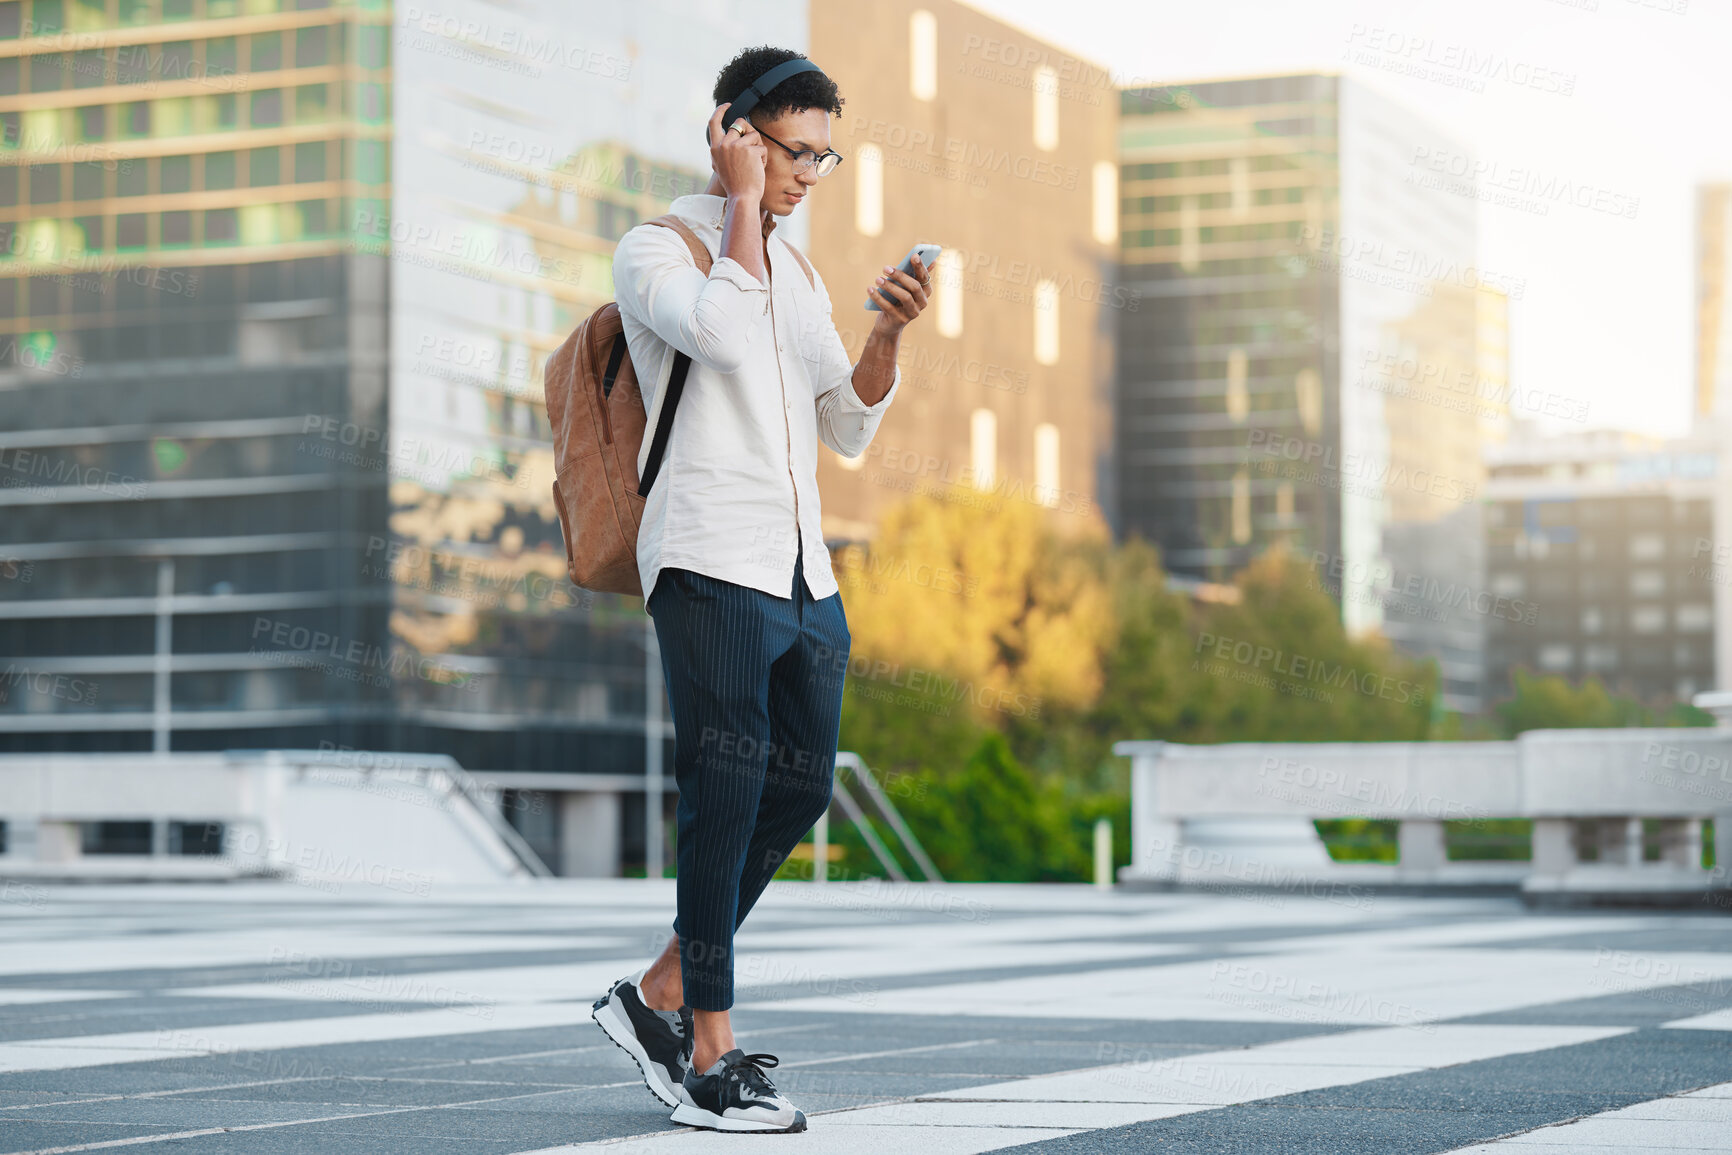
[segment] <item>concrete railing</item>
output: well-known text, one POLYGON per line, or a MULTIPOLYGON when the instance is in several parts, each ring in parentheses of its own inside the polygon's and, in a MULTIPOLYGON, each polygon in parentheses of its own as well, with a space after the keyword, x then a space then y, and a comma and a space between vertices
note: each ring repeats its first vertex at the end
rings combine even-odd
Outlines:
POLYGON ((1692 894, 1726 886, 1732 855, 1732 731, 1715 729, 1533 730, 1509 742, 1433 743, 1260 743, 1196 747, 1162 742, 1119 742, 1114 751, 1132 758, 1132 863, 1120 873, 1121 882, 1310 886, 1340 883, 1517 887, 1530 894, 1627 892, 1692 894), (1445 823, 1532 819, 1531 861, 1451 862, 1446 852, 1445 823), (1315 832, 1315 819, 1377 818, 1397 822, 1399 859, 1395 864, 1335 864, 1315 832), (1716 869, 1702 869, 1704 821, 1713 818, 1716 869))
POLYGON ((351 883, 424 893, 434 883, 549 875, 547 868, 463 769, 447 756, 417 754, 270 750, 205 753, 0 756, 0 818, 6 834, 0 876, 104 879, 284 877, 332 889, 351 883), (104 823, 126 823, 148 833, 148 846, 120 854, 91 836, 104 823))

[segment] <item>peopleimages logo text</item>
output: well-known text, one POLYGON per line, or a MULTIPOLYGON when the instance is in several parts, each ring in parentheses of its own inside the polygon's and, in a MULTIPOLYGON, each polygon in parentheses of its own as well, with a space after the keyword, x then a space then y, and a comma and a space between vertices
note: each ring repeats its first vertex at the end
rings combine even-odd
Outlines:
POLYGON ((1393 678, 1373 670, 1360 670, 1344 663, 1331 663, 1324 659, 1291 653, 1268 646, 1203 632, 1197 638, 1193 653, 1200 655, 1207 651, 1216 659, 1256 669, 1267 668, 1276 674, 1323 685, 1348 689, 1404 704, 1410 703, 1423 704, 1425 700, 1424 687, 1406 680, 1393 678))

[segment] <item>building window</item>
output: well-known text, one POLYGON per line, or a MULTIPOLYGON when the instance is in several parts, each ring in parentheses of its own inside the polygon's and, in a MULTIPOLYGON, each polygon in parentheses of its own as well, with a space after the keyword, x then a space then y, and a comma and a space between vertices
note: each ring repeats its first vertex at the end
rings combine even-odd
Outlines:
POLYGON ((1035 146, 1043 151, 1052 151, 1059 146, 1059 86, 1056 70, 1046 64, 1035 68, 1033 82, 1033 135, 1035 146))
POLYGON ((1099 161, 1093 167, 1093 198, 1092 231, 1094 239, 1101 244, 1115 244, 1118 240, 1119 223, 1118 166, 1108 161, 1099 161))
POLYGON ((1179 258, 1181 266, 1185 271, 1196 271, 1200 258, 1200 235, 1197 196, 1191 195, 1182 198, 1179 207, 1179 258))
POLYGON ((31 204, 54 204, 60 200, 61 166, 57 164, 31 166, 29 172, 30 200, 31 204))
POLYGON ((328 117, 328 86, 320 84, 303 86, 296 89, 295 118, 297 123, 323 123, 328 117))
POLYGON ((118 196, 132 196, 147 195, 149 191, 149 175, 150 161, 143 159, 127 159, 119 163, 116 172, 116 187, 118 196))
POLYGON ((1059 306, 1057 283, 1050 279, 1042 279, 1037 283, 1034 298, 1034 355, 1037 362, 1043 365, 1054 365, 1059 361, 1060 351, 1059 306))
POLYGON ((937 328, 940 335, 947 338, 958 338, 963 332, 964 288, 960 254, 955 250, 945 250, 939 257, 933 276, 934 304, 937 328))
POLYGON ((1229 352, 1226 368, 1225 410, 1234 424, 1242 426, 1249 414, 1248 377, 1248 359, 1245 349, 1235 348, 1229 352))
POLYGON ((1666 624, 1666 613, 1664 608, 1659 606, 1640 606, 1631 611, 1630 620, 1632 630, 1637 633, 1651 634, 1663 632, 1666 624))
POLYGON ((1048 507, 1057 507, 1060 495, 1060 433, 1057 427, 1049 422, 1036 426, 1034 447, 1036 482, 1036 499, 1048 507))
POLYGON ((1597 608, 1587 608, 1582 611, 1581 618, 1581 628, 1583 633, 1591 635, 1601 633, 1604 628, 1604 619, 1602 611, 1597 608))
POLYGON ((388 182, 387 151, 384 141, 359 141, 355 143, 356 179, 363 183, 372 184, 382 184, 388 182))
POLYGON ((1616 670, 1619 664, 1618 647, 1608 644, 1591 644, 1584 647, 1584 667, 1587 672, 1602 673, 1616 670))
POLYGON ((223 190, 235 187, 236 177, 236 154, 232 152, 208 153, 204 159, 204 170, 203 187, 208 190, 223 190))
POLYGON ((192 157, 184 156, 163 157, 160 161, 159 176, 160 192, 165 194, 182 193, 189 191, 191 187, 192 157))
POLYGON ((295 181, 299 183, 321 181, 326 178, 326 143, 321 141, 299 143, 295 147, 295 181))
POLYGON ((1703 632, 1712 628, 1713 615, 1711 606, 1704 604, 1686 604, 1678 607, 1676 611, 1676 627, 1679 632, 1703 632))
POLYGON ((283 124, 283 98, 281 89, 271 89, 251 94, 250 122, 252 127, 277 127, 283 124))
POLYGON ((883 227, 883 158, 878 146, 868 144, 860 147, 856 172, 856 207, 855 218, 857 231, 863 235, 874 237, 881 234, 883 227))
POLYGON ((1242 470, 1233 477, 1230 507, 1230 531, 1232 539, 1236 544, 1247 544, 1252 538, 1252 514, 1250 481, 1248 475, 1242 470))
POLYGON ((273 32, 251 36, 250 41, 250 68, 251 72, 275 71, 282 67, 282 39, 280 33, 273 32))
POLYGON ((323 66, 329 62, 328 47, 328 30, 326 26, 299 29, 296 34, 295 55, 295 67, 300 68, 323 66))
POLYGON ((1639 570, 1632 573, 1630 579, 1630 589, 1632 596, 1641 598, 1663 597, 1665 590, 1665 578, 1662 572, 1654 570, 1639 570))
POLYGON ((184 211, 162 213, 160 226, 161 230, 160 243, 161 247, 183 247, 191 244, 191 213, 184 211))
POLYGON ((234 243, 238 238, 237 214, 234 208, 207 210, 204 222, 204 243, 209 244, 234 243))
POLYGON ((281 175, 280 164, 280 150, 275 147, 252 149, 249 154, 249 186, 254 187, 265 187, 279 184, 281 175))
POLYGON ((970 442, 972 479, 975 487, 982 490, 992 490, 996 479, 996 444, 997 426, 995 413, 988 409, 983 408, 974 410, 971 416, 970 442))
POLYGON ((1656 560, 1664 557, 1664 536, 1654 533, 1633 534, 1629 541, 1629 553, 1632 560, 1656 560))
POLYGON ((1319 373, 1314 368, 1304 368, 1297 373, 1295 379, 1295 404, 1304 432, 1313 435, 1320 433, 1323 425, 1323 391, 1319 373))
POLYGON ((148 244, 148 218, 145 213, 121 214, 117 219, 116 238, 116 247, 120 249, 142 249, 148 244))
POLYGON ((239 66, 237 39, 233 37, 212 38, 205 42, 205 68, 207 76, 222 77, 231 76, 237 73, 239 66))
POLYGON ((1542 670, 1549 672, 1566 672, 1571 668, 1573 661, 1573 650, 1571 646, 1563 644, 1553 644, 1540 647, 1538 654, 1538 663, 1542 670))
POLYGON ((910 20, 910 92, 917 100, 930 101, 936 97, 937 71, 936 19, 930 11, 922 9, 911 13, 910 20))

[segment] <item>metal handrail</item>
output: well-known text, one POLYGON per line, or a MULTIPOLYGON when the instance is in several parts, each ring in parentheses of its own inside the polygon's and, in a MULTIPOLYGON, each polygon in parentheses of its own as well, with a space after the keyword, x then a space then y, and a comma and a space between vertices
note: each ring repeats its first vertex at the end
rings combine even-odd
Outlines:
POLYGON ((864 840, 894 881, 907 882, 907 877, 876 832, 858 802, 847 789, 841 778, 841 770, 847 769, 852 771, 929 882, 944 882, 943 878, 902 816, 859 755, 849 751, 838 751, 835 761, 835 785, 834 794, 864 840))

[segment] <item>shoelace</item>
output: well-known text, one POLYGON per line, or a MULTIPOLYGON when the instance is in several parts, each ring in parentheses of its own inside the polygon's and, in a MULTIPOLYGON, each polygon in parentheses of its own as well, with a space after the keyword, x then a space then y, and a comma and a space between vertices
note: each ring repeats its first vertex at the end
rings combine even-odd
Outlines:
POLYGON ((691 1062, 695 1043, 694 1030, 694 1016, 690 1006, 682 1005, 678 1012, 679 1024, 678 1031, 682 1039, 681 1050, 682 1057, 688 1066, 691 1062))
POLYGON ((773 1097, 777 1095, 777 1090, 765 1070, 779 1067, 779 1060, 776 1056, 765 1053, 745 1054, 741 1059, 727 1069, 728 1076, 732 1081, 744 1085, 758 1097, 773 1097))

